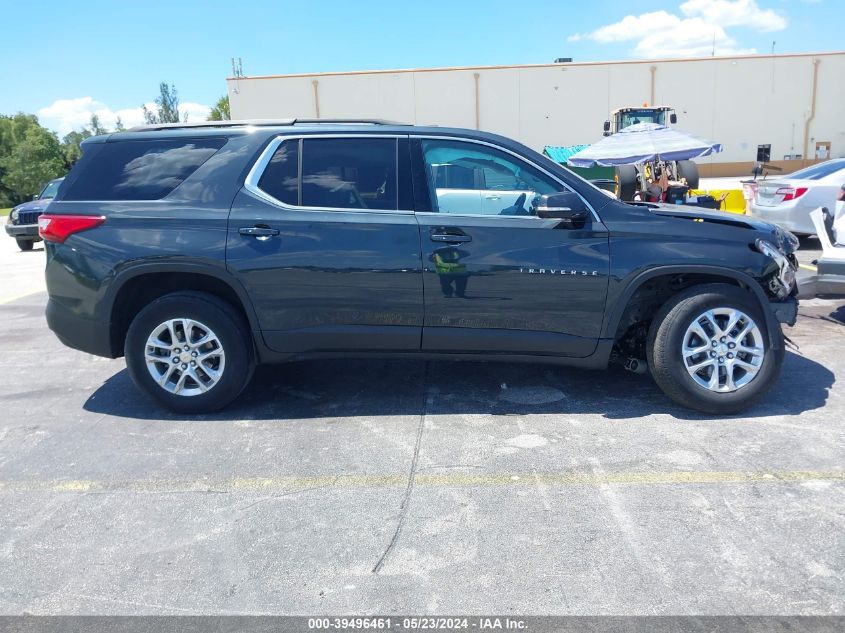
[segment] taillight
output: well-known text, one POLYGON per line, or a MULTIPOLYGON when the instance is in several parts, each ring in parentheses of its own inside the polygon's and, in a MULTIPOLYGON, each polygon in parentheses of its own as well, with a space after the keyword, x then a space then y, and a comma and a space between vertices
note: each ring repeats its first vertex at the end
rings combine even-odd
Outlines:
POLYGON ((106 219, 104 216, 82 215, 62 215, 42 214, 39 218, 38 222, 39 230, 39 235, 46 241, 58 243, 64 243, 69 236, 76 233, 94 228, 104 223, 106 219))
POLYGON ((840 190, 839 195, 838 193, 837 200, 840 201, 845 201, 845 186, 843 186, 840 190))
POLYGON ((775 195, 783 195, 783 201, 788 201, 793 200, 799 198, 806 193, 808 189, 805 187, 799 187, 795 188, 791 187, 782 187, 776 191, 775 195))

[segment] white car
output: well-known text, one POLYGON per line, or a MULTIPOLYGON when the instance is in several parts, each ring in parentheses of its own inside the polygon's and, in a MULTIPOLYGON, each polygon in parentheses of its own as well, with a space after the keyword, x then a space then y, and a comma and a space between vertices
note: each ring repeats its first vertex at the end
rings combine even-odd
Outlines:
POLYGON ((839 192, 833 215, 833 224, 832 228, 834 236, 834 244, 845 246, 845 184, 843 184, 839 192))
POLYGON ((797 235, 808 235, 817 233, 809 214, 816 208, 827 207, 832 210, 845 178, 845 157, 817 164, 776 179, 759 181, 756 193, 750 206, 750 215, 775 224, 797 235))

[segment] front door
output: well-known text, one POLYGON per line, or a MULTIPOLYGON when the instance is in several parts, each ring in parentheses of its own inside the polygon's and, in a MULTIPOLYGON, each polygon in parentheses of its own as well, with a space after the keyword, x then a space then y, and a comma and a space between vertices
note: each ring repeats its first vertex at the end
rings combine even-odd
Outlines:
POLYGON ((535 196, 564 190, 566 186, 548 173, 505 150, 467 140, 426 138, 413 142, 415 166, 424 199, 417 214, 423 253, 425 308, 422 349, 430 351, 482 353, 544 354, 584 357, 594 352, 600 334, 608 284, 609 258, 607 229, 593 216, 582 228, 567 228, 560 220, 537 218, 533 203, 535 196), (472 173, 451 189, 449 179, 437 176, 443 173, 472 173))
POLYGON ((419 351, 423 313, 423 291, 418 226, 411 209, 410 164, 407 137, 371 135, 367 136, 307 136, 300 138, 281 137, 272 142, 252 171, 243 190, 236 197, 230 215, 227 242, 227 266, 241 279, 251 296, 265 341, 272 350, 289 353, 351 349, 362 351, 419 351))

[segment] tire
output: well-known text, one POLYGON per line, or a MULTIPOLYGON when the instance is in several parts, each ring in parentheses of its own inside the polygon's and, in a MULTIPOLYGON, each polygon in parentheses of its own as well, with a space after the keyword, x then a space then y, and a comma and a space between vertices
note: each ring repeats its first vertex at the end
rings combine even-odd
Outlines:
POLYGON ((652 375, 663 392, 676 403, 702 412, 721 415, 735 413, 752 405, 764 395, 779 376, 784 356, 783 336, 779 326, 774 334, 779 343, 778 349, 772 349, 767 324, 758 301, 750 292, 729 284, 708 284, 689 288, 670 299, 659 311, 652 322, 647 339, 647 356, 652 375), (722 344, 722 332, 714 331, 716 342, 715 347, 709 331, 711 321, 702 320, 699 329, 708 337, 698 337, 693 325, 711 309, 715 314, 714 321, 725 329, 729 319, 738 312, 744 316, 722 344), (745 329, 750 321, 757 327, 742 338, 737 338, 739 329, 745 329), (743 349, 762 349, 762 359, 747 353, 743 349), (735 389, 731 390, 726 376, 729 370, 735 389), (712 385, 713 371, 718 371, 716 389, 712 385), (687 368, 707 363, 694 373, 687 368), (689 343, 689 352, 684 350, 684 342, 689 343), (708 350, 692 355, 695 349, 708 350))
POLYGON ((632 201, 635 195, 639 190, 639 181, 637 173, 637 169, 635 165, 620 165, 615 168, 615 177, 617 184, 618 196, 620 200, 627 201, 632 201))
POLYGON ((243 318, 232 306, 212 295, 199 292, 179 292, 158 298, 142 309, 130 324, 125 341, 124 350, 128 372, 138 389, 169 410, 181 413, 206 413, 220 410, 237 398, 250 381, 255 365, 252 343, 248 327, 243 318), (155 333, 162 345, 149 348, 153 355, 163 358, 161 362, 147 363, 148 344, 155 333), (204 344, 191 345, 185 339, 185 333, 189 329, 192 342, 199 343, 202 337, 210 341, 204 344), (171 369, 170 361, 176 356, 175 347, 180 347, 179 360, 171 369), (165 386, 161 386, 152 374, 165 377, 165 386), (173 341, 175 332, 177 346, 173 341), (166 327, 170 320, 172 327, 166 327))
POLYGON ((17 245, 21 251, 29 251, 33 250, 34 244, 34 240, 20 239, 16 239, 17 245))
POLYGON ((690 160, 682 160, 677 162, 677 175, 679 179, 686 179, 689 189, 698 190, 700 181, 698 168, 696 163, 690 160))

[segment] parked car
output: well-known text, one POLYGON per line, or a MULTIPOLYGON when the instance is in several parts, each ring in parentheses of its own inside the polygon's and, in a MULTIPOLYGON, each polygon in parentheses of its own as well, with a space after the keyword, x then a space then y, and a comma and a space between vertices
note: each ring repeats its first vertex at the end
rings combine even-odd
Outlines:
POLYGON ((822 246, 822 255, 816 262, 816 273, 810 276, 803 276, 799 283, 799 295, 803 298, 823 297, 836 298, 845 297, 845 184, 842 184, 833 213, 826 207, 819 208, 811 212, 811 218, 822 246))
POLYGON ((58 178, 48 182, 41 191, 32 201, 19 204, 11 210, 5 229, 7 234, 15 239, 21 251, 28 251, 33 249, 34 243, 41 240, 38 231, 38 219, 48 205, 55 196, 64 178, 58 178))
POLYGON ((756 192, 750 206, 750 215, 774 223, 797 235, 809 235, 816 233, 810 214, 814 209, 824 206, 832 208, 841 184, 845 178, 845 158, 829 160, 771 180, 759 180, 756 192))
POLYGON ((159 125, 85 140, 84 154, 39 224, 47 248, 48 325, 67 346, 110 358, 125 355, 129 373, 138 388, 169 409, 200 413, 225 407, 246 388, 256 364, 344 356, 537 362, 600 369, 617 360, 636 372, 647 367, 668 397, 687 407, 718 414, 738 411, 760 398, 778 377, 785 351, 781 326, 796 320, 794 235, 765 222, 691 208, 619 202, 558 164, 512 140, 480 131, 379 123, 292 120, 159 125))

